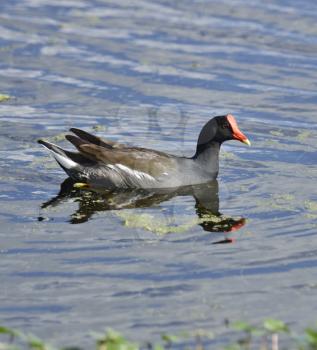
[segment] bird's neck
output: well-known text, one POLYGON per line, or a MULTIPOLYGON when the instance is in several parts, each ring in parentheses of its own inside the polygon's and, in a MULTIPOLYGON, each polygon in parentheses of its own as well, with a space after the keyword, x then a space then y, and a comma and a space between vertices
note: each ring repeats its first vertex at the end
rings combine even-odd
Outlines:
POLYGON ((199 164, 202 167, 206 169, 206 171, 218 172, 219 168, 219 153, 221 144, 219 142, 213 141, 206 144, 198 144, 197 147, 195 155, 193 156, 193 160, 199 164))

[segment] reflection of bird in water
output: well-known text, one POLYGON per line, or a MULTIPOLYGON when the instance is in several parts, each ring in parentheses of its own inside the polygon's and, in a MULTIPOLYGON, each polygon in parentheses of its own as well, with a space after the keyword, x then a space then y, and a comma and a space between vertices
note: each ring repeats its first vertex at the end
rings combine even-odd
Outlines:
MULTIPOLYGON (((229 217, 224 217, 219 211, 218 181, 216 180, 212 182, 213 186, 199 186, 193 187, 193 196, 196 202, 195 207, 197 216, 202 219, 199 224, 205 231, 214 232, 232 232, 237 230, 244 226, 246 222, 245 218, 236 219, 229 217), (209 220, 213 216, 215 220, 209 220)), ((222 243, 228 243, 227 241, 222 243)))
MULTIPOLYGON (((211 232, 221 232, 228 233, 239 229, 246 224, 244 218, 237 219, 223 216, 219 211, 218 183, 216 180, 204 185, 194 186, 187 186, 174 189, 157 190, 153 191, 143 190, 106 191, 98 189, 82 190, 74 188, 74 181, 68 177, 61 185, 60 193, 50 200, 42 204, 42 209, 57 206, 71 198, 75 198, 79 206, 78 210, 71 216, 70 223, 74 224, 78 224, 86 222, 97 212, 113 210, 154 207, 175 197, 180 196, 192 196, 195 200, 195 210, 198 218, 192 226, 199 225, 206 231, 211 232)), ((221 241, 213 243, 230 243, 234 240, 226 237, 221 241)))

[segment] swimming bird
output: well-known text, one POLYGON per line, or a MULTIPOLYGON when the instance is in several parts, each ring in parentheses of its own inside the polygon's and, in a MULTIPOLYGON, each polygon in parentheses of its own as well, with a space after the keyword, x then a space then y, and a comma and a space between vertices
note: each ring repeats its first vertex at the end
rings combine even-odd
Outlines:
POLYGON ((87 132, 76 128, 69 129, 75 135, 65 135, 66 139, 74 145, 79 152, 68 151, 52 143, 41 139, 37 141, 48 149, 52 154, 57 162, 73 180, 93 186, 109 189, 125 189, 130 188, 153 189, 159 189, 199 184, 208 182, 217 178, 219 170, 219 153, 222 143, 229 140, 237 140, 250 145, 248 138, 240 131, 233 115, 229 114, 224 116, 217 116, 208 121, 203 127, 199 135, 195 154, 191 157, 176 156, 155 150, 137 147, 132 147, 113 141, 102 139, 87 132))

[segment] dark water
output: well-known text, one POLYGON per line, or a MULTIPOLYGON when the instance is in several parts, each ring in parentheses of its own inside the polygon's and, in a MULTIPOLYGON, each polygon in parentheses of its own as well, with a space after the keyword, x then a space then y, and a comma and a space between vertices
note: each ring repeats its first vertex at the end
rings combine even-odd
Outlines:
POLYGON ((12 100, 0 103, 0 163, 1 272, 0 319, 4 325, 32 332, 56 344, 93 344, 88 334, 111 326, 134 339, 150 339, 165 331, 174 332, 202 327, 214 330, 218 334, 225 332, 224 319, 257 321, 269 316, 282 319, 299 329, 316 321, 317 263, 315 241, 317 225, 317 138, 316 134, 317 122, 317 4, 313 1, 188 1, 179 2, 155 1, 12 0, 2 3, 0 13, 0 92, 12 95, 12 100), (227 143, 222 150, 219 196, 212 186, 204 194, 182 193, 149 198, 141 194, 107 196, 85 191, 70 191, 65 186, 61 197, 55 198, 66 176, 35 141, 41 136, 65 146, 62 133, 74 126, 123 142, 191 156, 201 127, 212 115, 235 114, 241 128, 252 141, 252 149, 236 142, 227 143))

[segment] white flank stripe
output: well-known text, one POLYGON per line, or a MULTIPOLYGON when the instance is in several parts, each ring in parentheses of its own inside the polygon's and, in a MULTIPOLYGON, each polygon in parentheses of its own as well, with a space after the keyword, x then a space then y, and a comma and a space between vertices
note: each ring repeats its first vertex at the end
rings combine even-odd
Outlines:
POLYGON ((155 178, 148 174, 144 172, 140 171, 134 170, 124 165, 120 164, 115 164, 115 168, 116 167, 130 175, 135 177, 139 179, 140 180, 146 179, 151 181, 155 181, 155 178))

